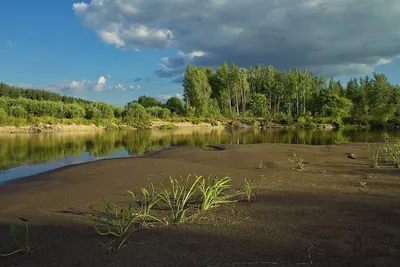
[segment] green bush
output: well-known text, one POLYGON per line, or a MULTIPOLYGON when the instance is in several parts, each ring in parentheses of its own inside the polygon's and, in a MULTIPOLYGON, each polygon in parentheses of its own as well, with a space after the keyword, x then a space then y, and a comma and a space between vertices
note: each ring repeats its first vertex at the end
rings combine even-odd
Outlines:
POLYGON ((80 118, 84 118, 85 116, 85 109, 81 106, 77 104, 69 104, 65 105, 65 117, 69 119, 80 118))
POLYGON ((161 130, 173 130, 177 128, 173 125, 162 125, 158 128, 161 130))
POLYGON ((0 125, 2 126, 7 125, 8 121, 8 116, 5 110, 1 109, 0 110, 0 125))
POLYGON ((169 109, 160 107, 158 106, 154 106, 146 108, 146 110, 152 117, 161 119, 166 120, 171 118, 171 112, 169 109))
POLYGON ((27 117, 27 112, 23 107, 19 106, 11 106, 9 112, 10 115, 15 117, 18 118, 23 118, 27 117))
POLYGON ((110 119, 114 118, 114 110, 111 105, 101 102, 97 103, 96 102, 95 107, 100 111, 101 115, 101 118, 106 119, 110 119))
POLYGON ((92 105, 86 105, 85 108, 85 118, 90 120, 93 119, 101 118, 102 115, 100 110, 92 105))
POLYGON ((150 124, 150 117, 146 110, 143 106, 138 103, 130 103, 126 108, 123 120, 125 123, 131 126, 139 128, 148 128, 150 124))

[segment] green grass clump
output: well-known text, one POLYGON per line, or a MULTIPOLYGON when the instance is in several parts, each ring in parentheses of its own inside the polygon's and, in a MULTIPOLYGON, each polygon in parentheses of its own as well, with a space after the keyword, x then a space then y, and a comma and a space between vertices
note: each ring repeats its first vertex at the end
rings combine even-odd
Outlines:
POLYGON ((346 138, 342 136, 341 137, 335 140, 334 143, 339 145, 340 144, 347 144, 348 142, 346 138))
MULTIPOLYGON (((159 219, 149 214, 150 210, 152 206, 148 205, 145 207, 143 207, 136 205, 136 200, 134 197, 133 200, 126 206, 112 204, 105 200, 104 201, 104 213, 100 216, 96 216, 90 213, 89 215, 93 220, 95 229, 98 234, 102 236, 111 236, 115 238, 122 239, 117 249, 120 249, 125 242, 134 231, 140 228, 149 227, 148 220, 146 219, 151 219, 161 223, 159 219), (101 226, 100 228, 98 225, 99 223, 101 226)), ((116 241, 113 238, 111 242, 116 241)))
POLYGON ((379 163, 380 149, 381 149, 380 146, 374 149, 368 144, 367 150, 369 153, 368 157, 371 162, 371 166, 374 168, 378 168, 379 167, 379 163))
POLYGON ((248 202, 251 202, 252 198, 256 196, 255 195, 253 192, 252 183, 252 181, 248 181, 245 177, 245 188, 244 193, 245 191, 246 198, 248 202))
POLYGON ((32 253, 32 246, 30 245, 29 238, 29 231, 28 220, 23 218, 19 218, 25 225, 25 235, 24 242, 19 241, 19 239, 17 235, 18 234, 18 230, 14 224, 10 224, 11 233, 11 237, 13 241, 17 248, 15 251, 5 254, 0 254, 0 256, 6 257, 21 252, 28 254, 32 253))
POLYGON ((233 201, 229 200, 225 192, 230 189, 230 184, 231 179, 229 177, 225 177, 221 179, 214 177, 210 182, 210 178, 208 178, 208 183, 204 177, 200 182, 199 189, 201 193, 202 201, 201 210, 207 210, 220 204, 232 202, 233 201))
POLYGON ((163 125, 159 126, 159 129, 162 130, 175 130, 176 128, 176 126, 172 125, 163 125))
POLYGON ((307 164, 305 162, 304 164, 304 159, 301 157, 297 157, 296 153, 294 151, 293 153, 293 159, 291 158, 289 158, 289 162, 290 161, 292 166, 292 170, 303 171, 306 169, 307 164))
POLYGON ((396 168, 400 168, 400 141, 396 141, 398 142, 388 143, 386 143, 385 146, 385 158, 387 158, 387 160, 395 164, 396 168))
POLYGON ((190 199, 196 191, 196 186, 202 177, 197 175, 195 181, 191 184, 189 184, 189 180, 190 174, 185 183, 181 183, 176 179, 170 177, 170 188, 164 189, 160 196, 163 201, 167 204, 171 211, 172 219, 174 223, 178 224, 184 221, 186 217, 184 216, 189 208, 189 201, 190 199))
MULTIPOLYGON (((139 202, 139 203, 141 210, 141 214, 146 215, 150 215, 150 212, 154 205, 156 205, 161 199, 160 195, 155 193, 154 185, 152 183, 151 185, 151 191, 150 191, 146 188, 141 188, 141 192, 142 194, 143 200, 139 202)), ((134 201, 136 199, 135 195, 132 191, 128 191, 132 196, 134 201)))

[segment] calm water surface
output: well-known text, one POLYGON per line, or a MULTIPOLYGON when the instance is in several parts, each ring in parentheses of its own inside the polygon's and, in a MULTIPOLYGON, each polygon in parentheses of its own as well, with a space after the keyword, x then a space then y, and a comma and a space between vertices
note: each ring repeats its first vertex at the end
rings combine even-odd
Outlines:
MULTIPOLYGON (((82 133, 50 133, 28 134, 0 134, 0 183, 27 176, 47 171, 64 166, 107 158, 130 157, 143 155, 173 146, 192 145, 203 146, 217 144, 243 144, 266 143, 282 143, 324 145, 333 144, 337 140, 345 140, 351 142, 373 142, 378 140, 382 137, 383 131, 340 131, 269 129, 263 131, 255 129, 233 131, 229 130, 206 129, 196 130, 191 129, 187 130, 161 131, 157 130, 141 131, 82 133)), ((393 137, 400 137, 400 131, 386 132, 393 137)))

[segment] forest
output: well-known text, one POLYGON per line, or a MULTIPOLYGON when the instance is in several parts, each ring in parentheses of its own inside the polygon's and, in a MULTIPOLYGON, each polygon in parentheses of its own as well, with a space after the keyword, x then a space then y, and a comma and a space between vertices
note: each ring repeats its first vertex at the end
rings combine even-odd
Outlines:
POLYGON ((389 83, 385 74, 373 73, 373 77, 366 76, 352 79, 343 85, 332 78, 328 80, 323 76, 314 75, 306 69, 294 69, 280 71, 271 66, 258 65, 244 69, 234 64, 230 66, 225 62, 214 71, 211 67, 197 67, 189 65, 186 70, 182 81, 184 102, 174 96, 163 103, 152 97, 142 96, 127 103, 124 108, 101 102, 95 102, 57 94, 44 90, 14 88, 4 83, 0 83, 0 125, 31 125, 41 123, 71 123, 86 124, 93 123, 106 126, 124 124, 140 128, 147 128, 152 120, 189 121, 196 123, 203 121, 213 122, 222 121, 237 121, 247 124, 253 124, 261 121, 267 124, 273 123, 283 125, 311 128, 321 124, 332 124, 338 127, 348 126, 365 127, 387 127, 400 125, 400 86, 389 83))

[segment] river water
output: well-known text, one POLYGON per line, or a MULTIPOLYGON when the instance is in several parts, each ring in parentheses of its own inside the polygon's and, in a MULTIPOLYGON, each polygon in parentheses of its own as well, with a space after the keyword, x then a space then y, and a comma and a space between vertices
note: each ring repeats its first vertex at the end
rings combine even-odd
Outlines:
MULTIPOLYGON (((274 129, 260 130, 256 129, 238 130, 206 129, 177 130, 121 131, 65 133, 12 134, 0 134, 0 184, 14 179, 24 177, 69 165, 93 161, 107 158, 130 157, 143 155, 173 146, 194 145, 204 147, 208 145, 223 144, 285 143, 294 144, 329 145, 338 141, 359 142, 374 142, 382 138, 384 131, 352 131, 308 130, 274 129)), ((400 131, 384 132, 393 137, 400 137, 400 131)))

